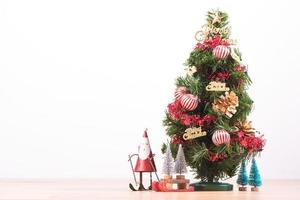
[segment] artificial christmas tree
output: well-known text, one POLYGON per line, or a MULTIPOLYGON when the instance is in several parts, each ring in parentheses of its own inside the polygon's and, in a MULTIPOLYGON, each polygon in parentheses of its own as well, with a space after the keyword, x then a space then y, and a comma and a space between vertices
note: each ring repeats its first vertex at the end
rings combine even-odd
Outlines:
POLYGON ((251 191, 258 191, 258 187, 262 185, 262 183, 260 175, 255 159, 253 158, 250 171, 249 178, 249 185, 254 186, 251 189, 251 191))
POLYGON ((237 183, 242 187, 239 187, 239 191, 247 191, 247 187, 245 187, 248 183, 248 178, 246 168, 246 164, 244 159, 241 164, 241 165, 238 176, 237 183))
MULTIPOLYGON (((241 55, 235 44, 235 42, 229 38, 230 34, 230 28, 228 25, 228 15, 218 10, 207 13, 207 24, 203 26, 202 30, 197 32, 195 37, 198 41, 186 62, 187 68, 187 74, 177 78, 175 96, 174 102, 169 104, 164 122, 166 129, 167 135, 172 138, 172 148, 178 148, 179 144, 182 144, 185 150, 185 156, 187 164, 195 171, 196 177, 200 182, 194 184, 195 190, 232 190, 232 185, 218 182, 219 180, 230 177, 235 175, 242 160, 254 157, 263 149, 264 144, 264 140, 262 136, 257 135, 250 122, 247 121, 247 117, 252 109, 253 102, 248 95, 246 90, 251 82, 247 69, 242 62, 241 55)), ((165 147, 161 150, 165 151, 165 147)))

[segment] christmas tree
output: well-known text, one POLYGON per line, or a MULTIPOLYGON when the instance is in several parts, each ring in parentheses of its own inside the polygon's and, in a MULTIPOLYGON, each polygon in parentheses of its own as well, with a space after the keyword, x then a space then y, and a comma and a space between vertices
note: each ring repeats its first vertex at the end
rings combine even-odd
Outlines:
MULTIPOLYGON (((238 176, 237 182, 238 184, 243 186, 243 187, 248 184, 248 178, 246 168, 246 164, 244 159, 241 164, 241 165, 238 176)), ((239 189, 242 190, 244 189, 239 189)))
POLYGON ((175 172, 180 174, 181 175, 182 173, 186 173, 187 171, 185 157, 182 146, 180 143, 178 150, 175 162, 175 172))
POLYGON ((165 175, 171 176, 174 171, 174 161, 171 150, 170 145, 167 145, 167 147, 164 159, 162 173, 165 175))
POLYGON ((258 168, 256 162, 254 158, 252 161, 249 177, 249 185, 256 187, 258 187, 262 185, 262 183, 258 168))
POLYGON ((229 38, 231 30, 228 24, 228 15, 224 12, 218 10, 207 13, 207 23, 196 33, 195 37, 198 42, 193 49, 185 64, 187 72, 186 75, 178 77, 176 81, 176 85, 175 98, 174 102, 169 104, 164 121, 164 125, 168 136, 172 139, 172 148, 178 148, 178 144, 183 144, 185 151, 185 156, 187 164, 195 171, 196 177, 203 182, 217 182, 221 179, 232 177, 236 174, 238 167, 242 160, 255 156, 263 149, 264 143, 262 136, 258 135, 247 118, 253 106, 253 102, 246 91, 251 82, 247 69, 242 61, 240 52, 236 46, 236 42, 229 38))

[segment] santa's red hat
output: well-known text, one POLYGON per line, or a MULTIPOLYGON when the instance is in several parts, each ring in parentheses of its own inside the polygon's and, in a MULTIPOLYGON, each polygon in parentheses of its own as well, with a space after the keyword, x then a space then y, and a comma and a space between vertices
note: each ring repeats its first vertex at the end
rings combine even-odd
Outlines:
POLYGON ((147 129, 145 129, 143 137, 146 138, 148 138, 147 129))

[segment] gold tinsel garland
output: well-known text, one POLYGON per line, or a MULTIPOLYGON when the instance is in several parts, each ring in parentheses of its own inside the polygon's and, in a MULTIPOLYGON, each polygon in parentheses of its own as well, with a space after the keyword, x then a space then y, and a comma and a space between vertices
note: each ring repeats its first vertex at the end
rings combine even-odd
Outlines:
POLYGON ((213 110, 218 113, 227 115, 230 118, 237 112, 236 107, 237 107, 239 102, 238 101, 238 97, 232 90, 229 94, 229 92, 225 92, 225 96, 223 95, 222 95, 217 99, 214 100, 213 106, 213 110))

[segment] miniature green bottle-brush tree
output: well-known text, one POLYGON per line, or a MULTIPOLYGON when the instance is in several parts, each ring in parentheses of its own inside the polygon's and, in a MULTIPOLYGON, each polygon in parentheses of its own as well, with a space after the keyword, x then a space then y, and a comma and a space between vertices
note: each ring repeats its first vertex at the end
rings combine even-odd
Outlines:
POLYGON ((241 165, 238 176, 237 183, 238 184, 242 186, 242 187, 239 188, 240 191, 246 191, 246 187, 245 187, 248 183, 248 177, 247 173, 245 160, 243 160, 241 164, 241 165))
POLYGON ((255 186, 250 189, 253 191, 258 191, 258 187, 262 185, 262 183, 260 175, 256 162, 257 161, 253 158, 250 171, 249 178, 249 185, 253 186, 255 186))

